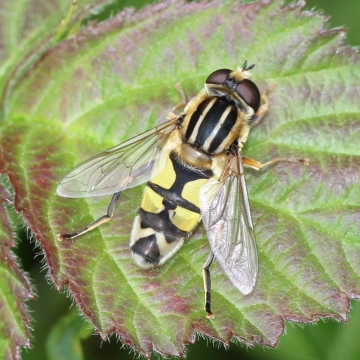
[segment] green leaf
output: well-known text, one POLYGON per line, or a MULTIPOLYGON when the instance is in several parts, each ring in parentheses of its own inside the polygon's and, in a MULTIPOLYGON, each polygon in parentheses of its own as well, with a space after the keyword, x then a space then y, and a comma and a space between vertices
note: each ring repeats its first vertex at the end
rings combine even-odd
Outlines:
POLYGON ((49 360, 80 360, 84 359, 83 350, 82 351, 81 341, 91 335, 91 330, 87 324, 80 318, 78 312, 73 311, 60 319, 52 329, 46 342, 47 354, 49 360))
POLYGON ((29 327, 30 319, 23 302, 27 299, 33 298, 30 282, 24 273, 20 270, 15 257, 11 250, 15 245, 12 229, 10 209, 8 205, 11 201, 12 196, 5 188, 2 183, 6 181, 3 174, 0 179, 0 261, 0 316, 1 320, 0 331, 0 358, 5 359, 19 358, 20 351, 20 347, 30 347, 29 335, 30 331, 29 327))
POLYGON ((360 74, 359 57, 354 49, 342 45, 343 33, 339 30, 324 30, 324 17, 309 12, 303 13, 300 5, 281 6, 280 1, 265 1, 244 5, 235 0, 194 3, 165 1, 136 12, 128 9, 109 19, 98 23, 83 21, 84 26, 81 31, 56 45, 52 44, 15 81, 3 104, 7 118, 1 126, 0 170, 7 172, 15 192, 15 208, 22 211, 29 226, 42 246, 52 279, 58 288, 67 286, 81 310, 103 336, 116 332, 125 343, 146 356, 153 350, 161 354, 183 355, 185 343, 194 341, 198 332, 228 344, 230 339, 275 346, 287 320, 312 323, 322 316, 346 321, 350 298, 360 297, 359 190, 360 159, 358 146, 360 109, 358 99, 360 74), (146 271, 136 267, 131 259, 128 243, 132 222, 141 199, 141 187, 125 191, 112 221, 73 241, 57 242, 56 234, 78 230, 105 213, 109 198, 67 199, 58 197, 55 192, 58 181, 76 164, 165 120, 170 109, 182 100, 173 85, 180 81, 188 97, 194 96, 202 87, 207 76, 216 69, 240 67, 245 59, 256 63, 252 78, 264 92, 272 84, 276 85, 269 94, 270 110, 260 124, 252 130, 243 151, 245 155, 263 162, 277 156, 311 158, 309 167, 283 163, 259 172, 248 170, 246 176, 258 243, 260 271, 256 289, 248 296, 240 295, 217 264, 212 267, 214 321, 206 318, 203 308, 202 267, 210 250, 202 225, 171 260, 161 267, 146 271))

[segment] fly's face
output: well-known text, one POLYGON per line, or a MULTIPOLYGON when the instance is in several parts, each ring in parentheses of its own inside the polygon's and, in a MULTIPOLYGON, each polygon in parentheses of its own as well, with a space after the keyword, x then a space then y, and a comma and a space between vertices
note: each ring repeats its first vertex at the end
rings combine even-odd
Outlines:
MULTIPOLYGON (((257 169, 281 161, 300 161, 296 159, 277 158, 264 164, 242 156, 241 149, 248 136, 249 126, 261 118, 268 109, 267 96, 261 96, 257 86, 248 78, 250 68, 246 63, 238 70, 221 69, 214 72, 207 78, 204 89, 185 106, 184 113, 179 116, 170 113, 168 121, 111 149, 99 154, 75 167, 61 181, 57 190, 58 195, 76 198, 114 194, 106 214, 83 229, 71 234, 58 234, 59 240, 75 238, 110 220, 114 213, 116 204, 122 191, 146 182, 143 198, 137 213, 130 238, 130 249, 136 264, 144 269, 165 263, 176 252, 201 220, 208 236, 211 249, 210 255, 203 269, 205 293, 205 307, 208 317, 213 317, 210 307, 210 264, 216 259, 236 288, 243 294, 249 294, 255 285, 258 271, 258 262, 254 228, 252 222, 244 175, 244 165, 257 169), (260 107, 261 98, 264 104, 260 107)), ((302 163, 308 164, 303 158, 302 163)))
POLYGON ((214 72, 207 78, 205 85, 205 90, 211 95, 222 97, 224 97, 228 100, 235 103, 237 107, 249 117, 252 117, 256 113, 260 106, 261 97, 260 92, 256 84, 249 79, 249 67, 246 71, 242 68, 234 71, 227 69, 221 69, 214 72))

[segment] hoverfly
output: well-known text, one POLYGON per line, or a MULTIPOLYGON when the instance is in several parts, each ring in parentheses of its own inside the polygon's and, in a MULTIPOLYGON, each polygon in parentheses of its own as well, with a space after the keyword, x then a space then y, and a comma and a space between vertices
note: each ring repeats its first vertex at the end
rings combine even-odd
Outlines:
POLYGON ((215 257, 234 285, 242 294, 250 294, 258 276, 258 258, 254 231, 244 175, 244 165, 258 170, 279 161, 301 162, 306 165, 308 159, 277 158, 263 164, 242 155, 241 150, 248 137, 250 126, 261 118, 269 108, 266 94, 261 96, 258 87, 248 78, 254 65, 248 66, 246 61, 238 70, 220 69, 209 75, 202 90, 184 107, 184 112, 177 116, 171 110, 167 122, 93 157, 77 166, 62 179, 57 189, 57 195, 74 198, 113 195, 106 214, 83 229, 71 234, 58 234, 59 240, 72 239, 85 233, 112 219, 121 191, 147 182, 130 237, 130 247, 135 263, 143 269, 163 264, 172 257, 201 220, 209 238, 211 252, 203 268, 205 295, 205 310, 209 318, 214 317, 211 311, 211 290, 210 267, 215 257))

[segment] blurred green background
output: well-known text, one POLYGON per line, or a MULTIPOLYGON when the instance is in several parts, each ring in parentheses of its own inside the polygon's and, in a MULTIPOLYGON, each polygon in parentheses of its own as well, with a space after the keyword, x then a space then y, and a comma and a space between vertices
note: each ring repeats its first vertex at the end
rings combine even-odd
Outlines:
MULTIPOLYGON (((79 316, 75 306, 71 307, 73 301, 64 293, 58 293, 51 284, 47 282, 40 249, 36 247, 34 242, 30 242, 25 232, 18 236, 24 240, 19 242, 19 246, 16 251, 24 267, 36 288, 37 298, 26 303, 33 319, 32 328, 32 349, 23 349, 22 358, 27 360, 42 359, 64 360, 81 359, 91 360, 100 359, 135 359, 139 357, 127 349, 122 349, 122 345, 115 337, 111 337, 109 341, 102 341, 98 335, 94 335, 90 325, 79 316)), ((293 323, 286 323, 286 334, 281 336, 276 350, 257 345, 254 349, 232 343, 229 349, 225 350, 222 344, 214 343, 210 340, 198 339, 195 345, 187 345, 187 359, 191 360, 196 359, 291 359, 296 360, 305 359, 328 360, 348 359, 360 359, 360 341, 358 340, 360 328, 360 302, 353 301, 348 323, 339 323, 329 320, 300 326, 293 323)), ((345 43, 354 46, 360 46, 360 0, 308 0, 305 9, 310 10, 315 9, 330 17, 326 27, 346 27, 348 31, 345 43)), ((136 1, 121 1, 121 8, 124 4, 131 5, 136 1)), ((138 0, 137 5, 152 2, 138 0)), ((158 358, 153 354, 152 359, 158 358)))

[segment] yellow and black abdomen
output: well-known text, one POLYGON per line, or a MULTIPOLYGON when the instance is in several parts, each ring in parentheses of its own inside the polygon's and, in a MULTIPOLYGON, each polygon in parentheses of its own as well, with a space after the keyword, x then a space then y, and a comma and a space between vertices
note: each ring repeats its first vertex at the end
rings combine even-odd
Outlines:
POLYGON ((135 260, 138 265, 142 267, 150 267, 156 265, 162 264, 176 252, 182 244, 184 240, 194 228, 200 220, 199 197, 199 192, 202 185, 213 175, 211 170, 202 170, 191 167, 184 163, 175 151, 163 155, 167 156, 165 168, 161 173, 149 181, 145 189, 141 205, 135 219, 131 236, 130 246, 135 260))

